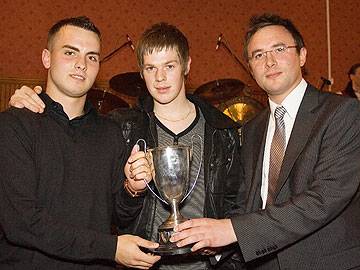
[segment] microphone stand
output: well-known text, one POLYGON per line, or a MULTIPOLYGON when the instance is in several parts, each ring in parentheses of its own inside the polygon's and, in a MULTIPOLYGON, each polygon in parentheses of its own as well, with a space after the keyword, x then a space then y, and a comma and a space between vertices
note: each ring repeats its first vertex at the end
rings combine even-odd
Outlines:
POLYGON ((127 46, 131 46, 132 44, 131 40, 128 40, 128 41, 122 44, 121 46, 114 50, 103 58, 104 59, 100 60, 100 64, 101 63, 105 62, 112 58, 113 55, 115 54, 124 47, 127 46))
POLYGON ((224 39, 223 37, 219 42, 219 43, 224 45, 224 47, 227 51, 243 69, 247 73, 249 72, 247 68, 240 60, 232 51, 230 47, 223 41, 224 39))
MULTIPOLYGON (((128 35, 127 36, 128 41, 127 41, 104 57, 104 58, 100 60, 100 64, 105 62, 109 60, 119 51, 126 46, 128 46, 132 47, 132 42, 128 35)), ((102 91, 102 97, 101 99, 97 101, 97 111, 100 112, 101 112, 102 107, 104 100, 105 102, 106 93, 107 95, 107 91, 106 89, 102 91)))

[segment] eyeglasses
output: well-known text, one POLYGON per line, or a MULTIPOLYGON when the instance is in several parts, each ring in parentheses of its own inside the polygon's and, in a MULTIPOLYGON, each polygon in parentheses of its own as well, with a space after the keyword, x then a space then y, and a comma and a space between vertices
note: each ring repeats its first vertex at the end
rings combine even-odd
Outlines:
POLYGON ((251 57, 249 57, 249 61, 251 60, 256 62, 260 62, 264 61, 267 56, 267 53, 271 52, 274 53, 275 56, 279 56, 283 55, 291 48, 297 48, 297 46, 295 45, 288 46, 286 45, 279 45, 270 50, 266 51, 257 51, 252 53, 251 57))

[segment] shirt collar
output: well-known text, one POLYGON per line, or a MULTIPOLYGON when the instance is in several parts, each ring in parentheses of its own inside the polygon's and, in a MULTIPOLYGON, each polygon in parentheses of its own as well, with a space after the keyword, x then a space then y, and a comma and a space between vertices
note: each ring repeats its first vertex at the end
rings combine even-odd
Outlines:
POLYGON ((75 118, 71 120, 70 121, 66 113, 64 112, 63 107, 61 104, 55 101, 49 96, 44 92, 40 94, 40 98, 42 99, 45 104, 45 112, 53 112, 57 115, 63 119, 71 122, 72 123, 77 123, 78 121, 82 122, 83 119, 87 118, 88 115, 96 113, 96 111, 92 105, 88 100, 85 103, 84 110, 84 114, 75 118))
POLYGON ((307 87, 307 82, 303 79, 302 79, 299 84, 295 87, 293 91, 291 91, 287 97, 283 100, 281 104, 278 104, 269 99, 269 103, 271 114, 273 117, 276 107, 281 106, 283 106, 286 110, 286 115, 288 115, 291 119, 295 119, 296 116, 307 87))

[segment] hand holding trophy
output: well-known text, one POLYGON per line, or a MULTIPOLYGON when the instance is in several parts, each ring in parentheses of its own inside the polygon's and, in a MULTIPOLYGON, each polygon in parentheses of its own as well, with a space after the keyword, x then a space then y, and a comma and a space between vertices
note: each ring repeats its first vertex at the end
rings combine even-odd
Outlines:
MULTIPOLYGON (((171 215, 158 227, 158 241, 160 245, 153 252, 160 255, 172 255, 183 254, 191 252, 191 247, 177 247, 175 243, 170 242, 170 238, 174 232, 173 230, 175 226, 187 220, 187 218, 183 217, 179 210, 179 204, 185 200, 190 194, 194 188, 200 172, 202 160, 200 162, 197 174, 193 183, 190 188, 190 168, 192 153, 194 145, 193 140, 191 146, 178 145, 174 145, 163 147, 156 147, 146 151, 147 158, 150 164, 153 179, 157 190, 160 195, 156 194, 151 188, 148 183, 144 180, 150 191, 160 200, 171 207, 171 215)), ((141 140, 144 144, 144 148, 146 149, 146 142, 141 138, 137 143, 138 145, 141 140)), ((202 154, 202 141, 200 136, 200 145, 202 154)))

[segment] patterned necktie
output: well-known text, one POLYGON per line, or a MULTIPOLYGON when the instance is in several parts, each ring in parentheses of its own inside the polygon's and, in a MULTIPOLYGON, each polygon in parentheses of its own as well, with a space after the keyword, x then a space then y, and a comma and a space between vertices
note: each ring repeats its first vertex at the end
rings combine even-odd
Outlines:
POLYGON ((284 155, 286 146, 285 126, 284 119, 283 119, 287 109, 281 106, 276 108, 274 113, 275 119, 275 130, 272 141, 270 151, 269 173, 268 182, 268 189, 267 204, 272 204, 274 199, 276 187, 284 155))

